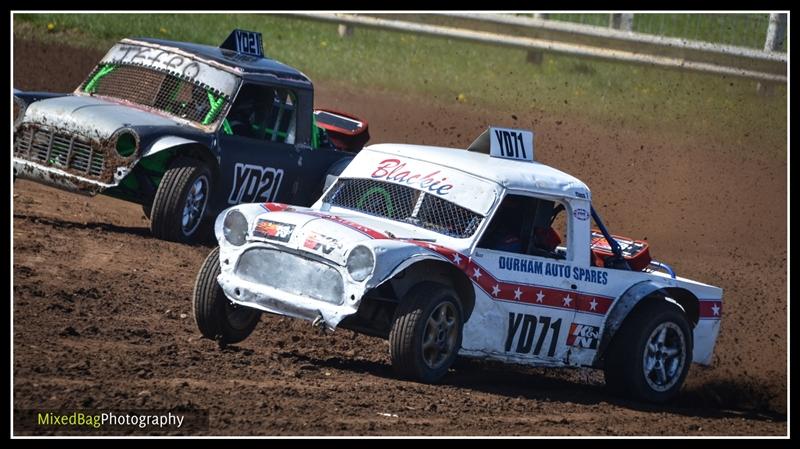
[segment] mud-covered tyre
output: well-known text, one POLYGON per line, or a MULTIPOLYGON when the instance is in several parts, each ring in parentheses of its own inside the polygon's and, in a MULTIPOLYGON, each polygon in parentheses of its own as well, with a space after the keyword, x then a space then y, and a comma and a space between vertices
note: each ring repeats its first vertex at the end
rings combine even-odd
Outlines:
POLYGON ((259 310, 236 305, 227 299, 217 281, 217 277, 220 273, 219 256, 219 247, 213 249, 203 263, 196 279, 193 295, 193 311, 196 324, 201 333, 204 337, 218 341, 225 344, 233 344, 244 340, 251 334, 258 322, 261 314, 259 310))
POLYGON ((604 371, 606 384, 610 391, 617 395, 646 402, 661 403, 671 400, 678 394, 685 380, 692 360, 693 338, 691 327, 684 311, 677 305, 669 301, 658 299, 646 299, 644 303, 636 307, 625 320, 613 339, 606 353, 604 371))
POLYGON ((162 178, 154 198, 150 213, 150 226, 152 234, 159 239, 184 243, 204 242, 211 230, 211 220, 208 213, 210 197, 213 187, 213 179, 211 171, 204 163, 196 159, 185 157, 178 157, 170 166, 162 178))
POLYGON ((452 288, 438 283, 424 282, 413 287, 398 304, 389 336, 391 362, 396 373, 401 377, 426 383, 435 383, 443 377, 455 360, 461 346, 463 326, 463 314, 457 294, 452 288))

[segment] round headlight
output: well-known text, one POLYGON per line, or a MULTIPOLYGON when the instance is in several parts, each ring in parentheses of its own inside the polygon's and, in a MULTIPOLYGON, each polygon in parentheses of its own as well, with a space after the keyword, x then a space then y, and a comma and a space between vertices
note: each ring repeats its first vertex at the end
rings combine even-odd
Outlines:
POLYGON ((137 145, 136 138, 134 134, 128 131, 123 131, 117 135, 116 144, 116 150, 119 155, 123 157, 128 157, 135 153, 137 145))
POLYGON ((227 213, 223 223, 223 234, 226 240, 231 244, 235 246, 240 246, 245 244, 248 230, 248 224, 247 220, 243 214, 237 210, 232 210, 227 213))
POLYGON ((346 265, 348 272, 355 281, 360 282, 367 278, 371 273, 374 267, 375 261, 372 252, 366 246, 356 246, 349 254, 346 265))

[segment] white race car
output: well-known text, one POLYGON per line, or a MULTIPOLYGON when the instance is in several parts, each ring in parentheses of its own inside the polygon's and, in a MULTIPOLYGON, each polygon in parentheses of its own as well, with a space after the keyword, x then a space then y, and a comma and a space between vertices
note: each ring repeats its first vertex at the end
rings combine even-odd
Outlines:
POLYGON ((592 206, 590 189, 576 178, 533 160, 533 132, 491 127, 466 150, 439 147, 393 144, 372 145, 362 150, 311 208, 274 203, 237 205, 222 212, 214 223, 219 246, 212 251, 199 272, 194 293, 194 314, 202 335, 226 343, 240 342, 252 332, 262 311, 303 319, 332 330, 338 326, 389 339, 391 361, 398 375, 424 382, 436 382, 446 374, 457 355, 537 366, 601 367, 611 391, 647 401, 664 402, 678 394, 691 362, 709 365, 720 327, 722 289, 676 276, 670 266, 650 259, 648 243, 610 235, 592 206))

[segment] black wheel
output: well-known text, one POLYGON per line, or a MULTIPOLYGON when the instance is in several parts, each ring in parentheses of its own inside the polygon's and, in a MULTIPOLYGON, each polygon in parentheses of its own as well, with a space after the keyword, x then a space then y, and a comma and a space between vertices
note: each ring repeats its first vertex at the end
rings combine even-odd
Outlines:
POLYGON ((164 240, 188 243, 204 241, 211 228, 210 220, 207 213, 209 200, 212 189, 212 175, 210 169, 201 161, 185 157, 179 157, 173 162, 165 173, 158 187, 150 212, 150 228, 154 236, 164 240))
POLYGON ((204 262, 197 276, 193 294, 193 310, 196 323, 198 328, 204 337, 228 344, 236 343, 244 340, 251 334, 258 322, 261 314, 259 310, 236 305, 229 301, 217 282, 217 278, 220 273, 219 256, 219 247, 213 249, 204 262))
POLYGON ((687 375, 692 358, 693 339, 691 327, 684 312, 676 304, 660 299, 646 299, 641 305, 637 306, 614 337, 607 351, 605 366, 605 378, 607 386, 615 394, 649 402, 662 403, 668 401, 677 395, 687 375))
POLYGON ((391 361, 394 369, 400 376, 426 383, 435 383, 443 377, 453 363, 461 346, 463 325, 461 307, 456 292, 450 287, 430 282, 423 282, 412 288, 405 296, 397 307, 389 336, 391 361))

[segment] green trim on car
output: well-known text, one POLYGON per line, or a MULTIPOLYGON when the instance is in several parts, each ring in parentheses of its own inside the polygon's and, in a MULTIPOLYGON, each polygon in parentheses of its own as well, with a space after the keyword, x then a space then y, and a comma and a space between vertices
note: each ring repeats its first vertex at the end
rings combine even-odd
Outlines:
POLYGON ((88 83, 84 89, 85 92, 90 93, 94 93, 97 89, 99 81, 105 76, 107 75, 117 67, 109 64, 101 67, 88 83))

